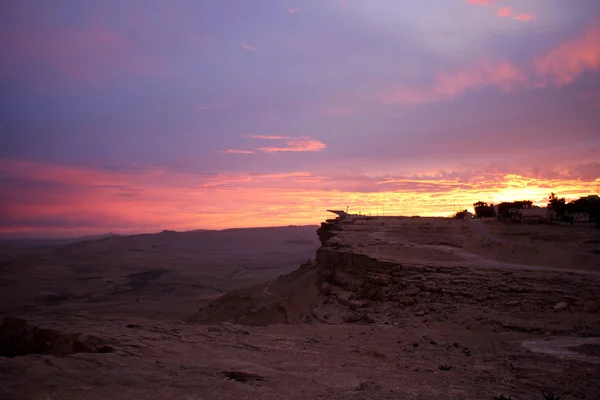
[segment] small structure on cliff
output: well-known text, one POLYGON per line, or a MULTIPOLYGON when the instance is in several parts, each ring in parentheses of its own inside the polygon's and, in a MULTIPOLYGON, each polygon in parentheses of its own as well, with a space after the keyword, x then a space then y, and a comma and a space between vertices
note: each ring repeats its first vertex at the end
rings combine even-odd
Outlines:
POLYGON ((327 210, 327 211, 335 214, 338 215, 338 219, 341 220, 343 220, 347 218, 348 216, 347 212, 346 212, 342 210, 327 210))

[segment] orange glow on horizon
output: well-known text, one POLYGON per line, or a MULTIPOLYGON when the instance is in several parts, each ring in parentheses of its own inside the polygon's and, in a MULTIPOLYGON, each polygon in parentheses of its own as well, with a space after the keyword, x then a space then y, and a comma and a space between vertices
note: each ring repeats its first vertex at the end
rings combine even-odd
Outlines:
MULTIPOLYGON (((544 206, 551 191, 570 199, 594 193, 600 182, 600 178, 590 181, 534 178, 512 174, 497 174, 487 178, 476 178, 469 182, 438 178, 398 178, 372 181, 369 191, 351 190, 355 182, 342 182, 336 189, 329 189, 336 180, 306 172, 254 175, 240 173, 226 176, 204 176, 170 173, 158 168, 132 173, 29 163, 13 163, 13 170, 19 179, 34 179, 73 187, 71 191, 51 190, 32 187, 25 189, 12 189, 11 196, 22 200, 2 204, 10 220, 0 228, 1 235, 18 235, 38 232, 133 233, 159 231, 165 229, 182 230, 317 224, 331 217, 326 209, 344 209, 348 206, 351 213, 397 215, 449 216, 461 209, 472 209, 472 204, 479 200, 497 204, 502 201, 529 200, 544 206)), ((7 164, 0 163, 0 172, 6 172, 7 164)))

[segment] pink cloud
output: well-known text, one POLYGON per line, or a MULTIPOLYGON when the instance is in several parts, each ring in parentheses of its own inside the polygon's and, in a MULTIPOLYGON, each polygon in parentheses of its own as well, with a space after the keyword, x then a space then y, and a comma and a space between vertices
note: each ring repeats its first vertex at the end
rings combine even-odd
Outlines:
POLYGON ((242 172, 227 174, 218 174, 204 177, 202 181, 198 186, 203 189, 225 189, 238 188, 243 185, 247 188, 255 188, 267 186, 271 187, 270 182, 275 182, 277 186, 283 189, 290 189, 289 182, 306 182, 304 181, 319 182, 325 178, 321 177, 305 171, 297 171, 297 172, 263 174, 251 174, 242 172), (287 184, 283 182, 288 182, 287 184))
POLYGON ((245 150, 227 149, 229 150, 217 151, 218 152, 232 154, 252 154, 255 152, 250 150, 245 150))
POLYGON ((283 145, 277 146, 260 147, 252 150, 232 150, 218 151, 220 152, 234 154, 251 154, 257 152, 269 153, 286 152, 319 152, 326 148, 326 144, 316 140, 305 137, 273 136, 275 135, 250 135, 246 137, 256 139, 274 141, 282 141, 283 145))
POLYGON ((207 111, 212 110, 212 107, 204 105, 200 105, 202 106, 198 106, 198 110, 203 111, 207 111))
POLYGON ((471 170, 427 172, 408 175, 360 175, 327 169, 326 173, 299 171, 264 174, 251 174, 243 171, 227 174, 191 174, 140 166, 141 173, 127 173, 117 170, 105 170, 88 166, 70 166, 0 159, 0 171, 12 180, 29 184, 5 185, 0 205, 0 234, 54 233, 69 234, 73 232, 122 232, 159 231, 163 229, 185 230, 203 228, 212 229, 259 226, 318 223, 328 216, 325 210, 336 205, 350 205, 351 210, 376 213, 375 206, 385 204, 386 215, 429 215, 441 212, 451 213, 456 204, 470 205, 477 200, 496 201, 528 198, 545 202, 550 190, 572 199, 589 193, 590 188, 600 183, 600 163, 592 162, 529 174, 520 168, 506 169, 483 167, 471 170), (398 203, 399 192, 404 200, 398 203))
POLYGON ((125 36, 99 22, 93 22, 75 30, 67 30, 49 31, 42 34, 32 34, 25 32, 14 32, 0 39, 0 45, 17 56, 27 58, 47 64, 76 81, 96 81, 116 71, 124 71, 136 74, 149 75, 155 75, 160 73, 160 68, 154 63, 148 63, 134 57, 135 47, 125 36))
POLYGON ((536 18, 534 15, 525 13, 521 13, 523 14, 518 14, 513 17, 513 18, 517 20, 526 22, 535 20, 536 18))
POLYGON ((600 22, 589 28, 583 37, 575 39, 565 43, 543 56, 535 58, 534 67, 537 74, 544 79, 550 79, 555 85, 560 86, 568 84, 575 80, 577 76, 586 71, 596 71, 600 69, 600 22))
POLYGON ((286 7, 285 9, 288 13, 293 14, 298 12, 301 10, 298 8, 294 8, 286 7))
POLYGON ((517 66, 508 62, 492 63, 484 63, 450 72, 441 72, 436 75, 433 83, 427 87, 399 86, 392 90, 387 91, 379 96, 380 101, 390 104, 421 104, 453 99, 471 90, 479 89, 487 87, 495 87, 505 92, 521 88, 544 87, 551 83, 557 86, 561 86, 571 83, 581 74, 587 71, 600 71, 600 22, 589 28, 583 36, 567 42, 541 56, 536 57, 530 64, 517 66))
POLYGON ((511 17, 513 14, 512 9, 509 7, 501 7, 503 8, 499 8, 497 11, 498 16, 503 17, 511 17))
POLYGON ((536 19, 534 15, 530 14, 523 13, 515 15, 513 11, 510 7, 503 7, 497 9, 497 15, 501 17, 506 17, 504 18, 510 17, 516 20, 518 20, 524 22, 532 21, 536 19))
POLYGON ((301 138, 297 139, 291 140, 287 140, 285 146, 274 146, 270 147, 258 148, 257 150, 269 153, 282 152, 318 152, 324 150, 327 146, 323 143, 319 141, 306 138, 301 138))
POLYGON ((328 216, 325 209, 349 205, 351 210, 376 213, 375 206, 385 204, 386 215, 429 215, 442 212, 451 213, 456 204, 470 205, 477 200, 491 201, 529 198, 545 202, 551 190, 570 199, 589 194, 590 188, 600 183, 600 164, 596 161, 530 172, 518 167, 496 168, 492 166, 468 167, 464 170, 447 170, 399 175, 364 175, 328 168, 324 173, 305 171, 253 174, 241 171, 225 174, 203 174, 183 173, 146 166, 135 166, 136 174, 117 169, 106 169, 90 166, 73 166, 0 159, 0 172, 11 181, 28 184, 5 185, 0 203, 0 234, 11 235, 40 234, 65 234, 115 231, 120 233, 158 231, 165 229, 187 230, 298 224, 316 224, 328 216), (398 203, 400 193, 404 201, 398 203))
POLYGON ((255 51, 256 49, 256 48, 247 44, 243 43, 241 46, 246 50, 251 51, 255 51))
POLYGON ((600 179, 600 162, 589 162, 587 163, 583 163, 570 166, 566 169, 565 174, 573 179, 576 179, 584 181, 595 181, 600 179))
POLYGON ((257 139, 272 140, 283 140, 292 139, 292 137, 287 136, 267 135, 250 135, 246 137, 257 139))
POLYGON ((24 161, 6 160, 0 159, 0 174, 8 175, 23 178, 29 177, 34 175, 41 180, 51 180, 55 182, 71 184, 74 183, 85 182, 92 185, 109 186, 116 186, 121 185, 126 181, 128 176, 133 175, 155 179, 164 174, 164 169, 157 167, 130 165, 125 165, 109 168, 96 167, 78 168, 60 165, 47 165, 35 162, 24 161))
POLYGON ((497 0, 466 0, 466 3, 471 4, 479 5, 484 6, 490 6, 497 0))
POLYGON ((504 18, 508 18, 512 17, 514 19, 526 22, 527 21, 531 21, 535 19, 535 15, 525 13, 515 14, 511 7, 497 7, 494 3, 498 0, 466 0, 466 3, 471 4, 487 7, 491 8, 496 10, 496 14, 500 17, 504 18))
POLYGON ((594 107, 600 108, 600 92, 586 92, 581 95, 581 96, 584 100, 585 99, 594 107))
POLYGON ((525 75, 515 67, 506 61, 502 63, 494 64, 484 63, 474 67, 450 73, 444 72, 438 73, 435 79, 435 83, 427 88, 419 88, 402 86, 391 91, 385 94, 382 98, 384 102, 392 104, 415 104, 428 103, 436 101, 453 99, 467 91, 485 87, 499 87, 503 90, 507 91, 526 79, 525 75))

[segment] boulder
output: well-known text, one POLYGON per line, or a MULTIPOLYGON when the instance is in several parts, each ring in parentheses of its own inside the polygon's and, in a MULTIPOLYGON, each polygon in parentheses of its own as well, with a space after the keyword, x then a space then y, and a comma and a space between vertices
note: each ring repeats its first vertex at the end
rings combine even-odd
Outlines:
POLYGON ((556 304, 555 303, 554 310, 556 312, 560 312, 565 310, 568 309, 569 306, 568 305, 566 302, 560 302, 556 304))

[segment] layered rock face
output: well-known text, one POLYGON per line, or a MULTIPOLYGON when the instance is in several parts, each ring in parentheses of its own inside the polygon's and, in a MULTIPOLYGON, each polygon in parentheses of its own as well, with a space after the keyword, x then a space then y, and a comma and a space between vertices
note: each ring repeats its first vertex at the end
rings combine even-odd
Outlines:
POLYGON ((229 292, 216 300, 199 309, 197 313, 189 318, 188 322, 212 323, 227 322, 252 326, 261 326, 279 323, 294 323, 309 322, 313 319, 311 315, 311 309, 319 305, 322 300, 315 284, 316 278, 317 264, 313 261, 308 261, 297 270, 287 275, 282 276, 271 282, 229 292))
POLYGON ((411 316, 424 317, 434 320, 450 319, 468 324, 487 322, 519 330, 591 330, 600 332, 597 315, 600 289, 600 277, 596 271, 577 271, 559 267, 528 265, 526 259, 520 264, 503 261, 502 244, 494 245, 475 237, 469 221, 459 221, 416 219, 373 218, 353 221, 333 221, 323 224, 318 232, 322 245, 317 254, 317 285, 320 293, 331 302, 348 309, 349 314, 341 317, 344 321, 365 320, 387 323, 411 316), (560 311, 568 313, 557 318, 560 311), (559 318, 562 322, 551 326, 559 318))
POLYGON ((598 312, 597 295, 600 291, 600 276, 593 270, 571 270, 563 265, 529 265, 527 258, 517 265, 511 257, 516 250, 499 239, 495 241, 480 237, 470 221, 427 218, 363 218, 332 220, 322 224, 317 233, 322 244, 314 262, 309 262, 290 275, 283 276, 268 284, 229 293, 201 310, 193 319, 202 322, 229 321, 252 325, 264 325, 272 323, 293 323, 317 321, 331 323, 362 322, 393 323, 408 317, 420 317, 434 321, 450 320, 467 325, 488 324, 518 330, 600 330, 597 319, 589 318, 598 312))

